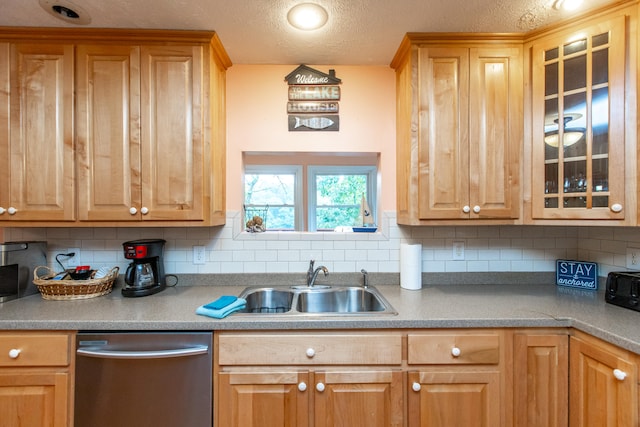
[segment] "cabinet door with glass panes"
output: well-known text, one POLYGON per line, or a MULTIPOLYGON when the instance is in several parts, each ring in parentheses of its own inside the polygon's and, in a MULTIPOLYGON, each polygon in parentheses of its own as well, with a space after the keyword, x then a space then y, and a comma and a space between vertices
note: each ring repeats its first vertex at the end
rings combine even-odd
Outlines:
POLYGON ((625 220, 625 214, 625 18, 617 17, 586 28, 577 28, 560 36, 547 38, 532 46, 532 119, 532 219, 550 219, 587 220, 598 219, 625 220))

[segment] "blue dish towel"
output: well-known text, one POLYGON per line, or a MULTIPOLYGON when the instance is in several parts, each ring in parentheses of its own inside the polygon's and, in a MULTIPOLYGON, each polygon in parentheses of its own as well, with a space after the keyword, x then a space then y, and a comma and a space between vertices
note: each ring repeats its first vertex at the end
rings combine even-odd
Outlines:
POLYGON ((246 307, 246 301, 245 299, 232 296, 223 296, 215 301, 201 306, 196 309, 196 314, 207 316, 215 318, 221 319, 229 315, 246 307))

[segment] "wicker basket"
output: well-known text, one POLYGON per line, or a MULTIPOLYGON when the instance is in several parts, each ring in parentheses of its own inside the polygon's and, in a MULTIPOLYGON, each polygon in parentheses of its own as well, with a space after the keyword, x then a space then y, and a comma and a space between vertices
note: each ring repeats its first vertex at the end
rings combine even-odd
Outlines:
POLYGON ((43 299, 52 300, 73 300, 93 298, 108 294, 112 291, 113 285, 118 276, 119 268, 115 266, 105 277, 82 280, 51 280, 56 274, 52 269, 46 266, 39 266, 34 269, 34 277, 33 282, 40 292, 43 299))

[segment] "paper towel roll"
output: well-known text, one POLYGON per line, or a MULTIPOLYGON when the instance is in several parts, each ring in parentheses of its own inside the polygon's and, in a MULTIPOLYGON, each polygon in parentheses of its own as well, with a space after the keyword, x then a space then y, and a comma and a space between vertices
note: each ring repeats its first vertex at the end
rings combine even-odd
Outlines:
POLYGON ((401 244, 400 251, 400 286, 405 289, 416 290, 421 289, 422 285, 422 244, 401 244))

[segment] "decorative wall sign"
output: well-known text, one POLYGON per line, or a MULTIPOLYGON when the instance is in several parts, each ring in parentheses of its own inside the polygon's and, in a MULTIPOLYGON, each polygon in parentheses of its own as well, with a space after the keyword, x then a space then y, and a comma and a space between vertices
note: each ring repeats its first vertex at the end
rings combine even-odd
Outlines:
POLYGON ((335 131, 339 130, 339 115, 322 115, 318 116, 314 115, 296 115, 290 114, 288 117, 288 125, 289 131, 335 131))
POLYGON ((340 88, 341 80, 335 76, 335 71, 331 70, 326 74, 305 65, 301 65, 284 78, 289 85, 287 107, 289 131, 339 131, 339 102, 341 94, 340 88))
POLYGON ((284 78, 289 85, 333 85, 340 84, 341 80, 335 76, 335 70, 329 70, 329 74, 324 73, 302 64, 284 78))
POLYGON ((340 100, 340 87, 331 85, 324 86, 316 85, 311 86, 289 86, 288 95, 289 100, 340 100))
POLYGON ((597 263, 580 261, 558 259, 556 262, 556 285, 574 287, 593 290, 597 289, 598 274, 597 263))
POLYGON ((339 102, 325 102, 321 101, 301 102, 293 102, 287 102, 287 111, 290 115, 292 113, 301 114, 310 113, 315 114, 319 113, 323 114, 328 113, 334 114, 339 112, 339 102))

